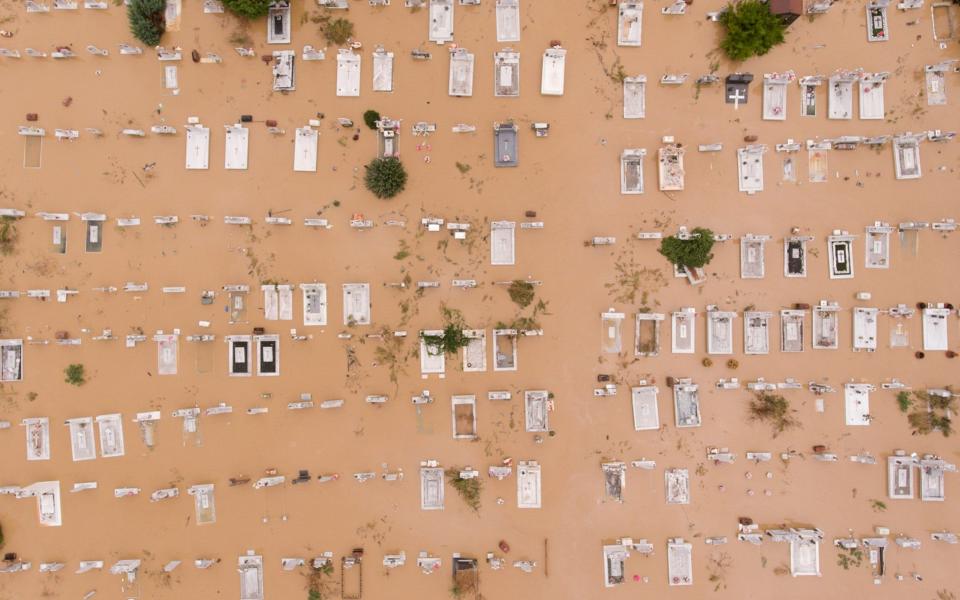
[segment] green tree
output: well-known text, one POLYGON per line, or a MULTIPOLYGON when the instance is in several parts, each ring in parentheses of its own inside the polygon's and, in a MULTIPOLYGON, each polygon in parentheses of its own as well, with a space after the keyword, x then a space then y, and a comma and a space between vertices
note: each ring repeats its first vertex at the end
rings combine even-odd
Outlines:
POLYGON ((5 255, 9 255, 14 252, 18 234, 16 224, 14 219, 10 217, 2 217, 0 220, 0 254, 5 255))
POLYGON ((681 239, 676 236, 671 236, 662 240, 659 252, 675 265, 694 268, 702 267, 709 263, 713 256, 711 252, 715 241, 713 231, 699 227, 692 230, 690 239, 681 239))
POLYGON ((460 349, 470 344, 470 338, 465 335, 460 325, 451 323, 446 325, 441 335, 424 335, 422 336, 428 348, 432 348, 436 351, 446 354, 456 354, 460 349))
POLYGON ((371 161, 365 168, 364 182, 367 189, 373 193, 379 198, 390 199, 404 190, 407 179, 407 172, 398 158, 378 158, 371 161))
POLYGON ((224 7, 238 16, 249 19, 255 19, 266 15, 273 0, 223 0, 224 7))
POLYGON ((376 123, 381 119, 381 115, 378 111, 370 109, 363 113, 363 119, 368 128, 372 129, 376 129, 377 127, 376 123))
POLYGON ((81 364, 69 364, 64 370, 65 378, 65 382, 75 386, 81 386, 86 382, 85 377, 85 367, 81 364))
POLYGON ((337 18, 327 23, 323 28, 323 33, 326 39, 333 44, 340 45, 344 45, 354 34, 354 26, 352 22, 343 18, 337 18))
POLYGON ((770 12, 768 4, 760 0, 742 0, 729 4, 721 15, 719 22, 724 29, 725 35, 719 46, 731 60, 742 61, 752 56, 764 55, 773 47, 784 42, 785 25, 781 19, 770 12))
POLYGON ((149 46, 158 46, 165 29, 165 0, 131 0, 127 8, 127 12, 131 34, 137 39, 149 46))

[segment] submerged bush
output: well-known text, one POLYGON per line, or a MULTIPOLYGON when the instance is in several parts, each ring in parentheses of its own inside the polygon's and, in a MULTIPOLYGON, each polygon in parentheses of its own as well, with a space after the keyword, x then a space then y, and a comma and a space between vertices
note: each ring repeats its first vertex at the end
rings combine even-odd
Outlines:
POLYGON ((65 382, 75 386, 82 386, 85 382, 85 367, 81 364, 69 364, 64 370, 65 378, 65 382))
POLYGON ((352 22, 343 18, 337 18, 327 23, 323 28, 324 37, 330 42, 337 45, 344 45, 354 34, 354 26, 352 22))
POLYGON ((532 283, 521 280, 515 280, 509 285, 508 292, 511 300, 522 308, 529 306, 532 302, 535 296, 535 289, 532 283))
POLYGON ((0 254, 9 255, 14 252, 18 234, 16 224, 13 218, 7 217, 3 217, 0 221, 0 254))
POLYGON ((777 16, 771 13, 768 4, 760 0, 742 0, 730 4, 725 11, 721 13, 719 22, 726 32, 719 46, 731 60, 742 61, 752 56, 764 55, 775 46, 784 42, 785 23, 777 16))
POLYGON ((369 109, 363 113, 363 119, 368 128, 373 129, 377 129, 377 122, 382 118, 379 112, 375 110, 369 109))
POLYGON ((407 172, 398 158, 378 158, 373 160, 365 167, 366 171, 364 179, 365 187, 379 198, 388 199, 397 195, 404 189, 407 179, 407 172))
POLYGON ((149 46, 158 46, 165 29, 165 0, 131 0, 127 8, 127 13, 131 34, 137 39, 149 46))
POLYGON ((749 405, 750 420, 760 421, 772 425, 774 437, 790 428, 797 427, 799 423, 793 415, 788 400, 781 395, 771 394, 764 392, 757 392, 749 405))
POLYGON ((477 513, 480 507, 480 494, 482 486, 481 480, 477 477, 466 479, 460 478, 460 468, 448 468, 445 473, 451 486, 457 491, 460 496, 469 507, 477 513))
POLYGON ((446 354, 456 354, 460 348, 466 347, 470 342, 470 338, 465 335, 461 327, 455 324, 447 324, 441 335, 437 336, 429 335, 422 335, 426 345, 446 354))
POLYGON ((681 239, 676 236, 671 236, 662 240, 659 252, 673 264, 679 267, 687 267, 694 268, 703 267, 711 261, 713 256, 711 251, 715 242, 713 232, 708 229, 698 227, 692 230, 690 239, 681 239))
POLYGON ((236 15, 248 19, 255 19, 266 15, 273 0, 222 0, 224 7, 236 15))

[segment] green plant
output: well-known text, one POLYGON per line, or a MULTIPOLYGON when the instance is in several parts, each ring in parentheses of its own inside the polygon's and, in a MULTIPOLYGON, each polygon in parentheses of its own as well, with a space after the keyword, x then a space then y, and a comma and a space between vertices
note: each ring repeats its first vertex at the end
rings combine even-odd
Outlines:
POLYGON ((721 13, 719 23, 724 29, 724 37, 720 44, 721 49, 731 60, 742 61, 752 56, 765 55, 770 49, 784 42, 785 24, 779 17, 771 13, 768 4, 760 0, 741 0, 729 4, 726 10, 721 13))
POLYGON ((876 512, 882 512, 886 510, 887 506, 885 502, 871 498, 870 502, 871 508, 876 512))
POLYGON ((127 8, 127 13, 131 34, 137 39, 149 46, 158 46, 165 29, 165 10, 166 4, 165 0, 131 0, 127 8))
POLYGON ((368 128, 373 129, 377 129, 377 122, 382 118, 379 112, 375 110, 370 109, 363 112, 363 119, 368 128))
POLYGON ((480 494, 482 486, 481 480, 477 477, 465 479, 460 478, 460 468, 448 468, 445 473, 451 486, 457 491, 460 496, 469 507, 477 513, 480 507, 480 494))
POLYGON ((324 37, 330 42, 337 45, 344 45, 354 34, 354 26, 352 22, 343 18, 337 18, 327 23, 323 28, 324 37))
POLYGON ((4 537, 3 532, 2 525, 0 525, 0 548, 2 548, 4 544, 4 537))
POLYGON ((465 174, 470 171, 471 167, 469 164, 458 162, 456 162, 455 165, 458 170, 461 174, 465 174))
POLYGON ((69 364, 64 370, 65 378, 65 382, 78 387, 82 385, 86 382, 85 375, 85 367, 81 364, 69 364))
POLYGON ((706 357, 702 359, 702 366, 710 368, 713 364, 712 358, 706 357))
POLYGON ((469 344, 470 338, 465 335, 462 328, 459 325, 451 323, 446 325, 441 335, 431 335, 421 334, 425 342, 428 349, 433 348, 437 351, 446 354, 455 354, 462 348, 469 344))
POLYGON ((739 362, 735 359, 730 359, 726 361, 726 365, 728 369, 734 370, 738 368, 739 366, 739 362))
POLYGON ((697 227, 691 233, 690 239, 681 239, 676 236, 672 236, 662 239, 659 251, 669 261, 676 266, 696 268, 705 266, 713 257, 711 252, 715 241, 713 232, 708 229, 697 227))
POLYGON ((845 570, 847 570, 851 567, 858 567, 862 564, 863 556, 863 552, 858 548, 852 548, 848 549, 840 548, 837 560, 839 566, 845 570))
MULTIPOLYGON (((908 416, 908 422, 913 429, 915 433, 925 435, 938 431, 946 438, 953 434, 952 420, 949 415, 956 411, 956 400, 953 396, 952 391, 948 386, 947 395, 931 394, 925 391, 914 391, 912 405, 915 409, 908 416)), ((898 393, 898 403, 900 397, 898 393)))
POLYGON ((252 40, 247 31, 243 29, 237 29, 232 33, 228 39, 229 43, 235 46, 241 46, 246 47, 252 45, 252 40))
POLYGON ((510 299, 522 308, 529 306, 532 302, 535 296, 535 289, 532 283, 521 280, 513 280, 509 286, 508 291, 510 299))
POLYGON ((788 429, 798 426, 799 422, 793 415, 788 400, 781 395, 771 394, 762 391, 755 393, 749 404, 750 419, 770 424, 773 430, 774 437, 788 429))
POLYGON ((379 198, 384 199, 389 199, 402 192, 407 181, 407 172, 398 158, 378 158, 372 160, 365 168, 364 182, 367 189, 379 198))
POLYGON ((0 254, 5 255, 13 254, 18 236, 17 228, 14 219, 10 217, 3 217, 0 223, 0 254))
POLYGON ((223 4, 225 8, 240 17, 248 19, 256 19, 266 15, 273 0, 223 0, 223 4))
POLYGON ((308 600, 321 600, 322 598, 320 591, 316 589, 310 589, 308 592, 308 600))
POLYGON ((460 584, 454 584, 450 589, 450 594, 453 598, 458 599, 463 596, 463 592, 459 585, 460 584))
POLYGON ((909 392, 905 391, 900 391, 896 396, 896 398, 900 411, 906 413, 911 408, 912 402, 909 392))

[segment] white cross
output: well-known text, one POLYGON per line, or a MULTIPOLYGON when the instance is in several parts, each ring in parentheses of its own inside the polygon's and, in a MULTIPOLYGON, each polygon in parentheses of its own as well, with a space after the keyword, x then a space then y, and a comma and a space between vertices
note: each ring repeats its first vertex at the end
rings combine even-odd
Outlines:
POLYGON ((735 105, 735 110, 738 110, 738 105, 741 100, 746 100, 746 94, 743 90, 739 89, 734 89, 728 98, 733 100, 735 105))

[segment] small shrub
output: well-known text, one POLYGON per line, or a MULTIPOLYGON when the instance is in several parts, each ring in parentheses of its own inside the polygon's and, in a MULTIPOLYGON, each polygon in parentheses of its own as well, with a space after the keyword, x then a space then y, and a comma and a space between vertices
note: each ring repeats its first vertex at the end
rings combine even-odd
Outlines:
POLYGON ((458 170, 461 174, 465 174, 470 171, 471 167, 469 164, 458 162, 456 162, 455 165, 458 170))
POLYGON ((377 122, 382 118, 379 112, 375 110, 369 109, 363 113, 363 119, 368 128, 375 130, 377 127, 377 122))
POLYGON ((863 552, 858 548, 849 549, 839 548, 838 561, 838 565, 845 570, 847 570, 851 567, 858 567, 862 564, 863 556, 863 552))
POLYGON ((404 190, 407 179, 407 172, 398 158, 378 158, 371 161, 365 168, 364 183, 368 190, 381 199, 390 199, 404 190))
POLYGON ((726 363, 727 368, 734 370, 738 368, 739 366, 739 362, 735 359, 729 359, 726 363))
POLYGON ((691 239, 684 240, 672 235, 662 240, 659 252, 673 264, 678 266, 695 268, 704 266, 712 260, 713 256, 711 252, 715 242, 713 232, 708 229, 698 227, 693 230, 691 239))
POLYGON ((165 29, 165 0, 131 0, 127 10, 128 19, 131 33, 134 37, 149 46, 158 46, 165 29))
POLYGON ((749 405, 750 419, 771 425, 774 437, 790 428, 797 427, 799 423, 793 415, 788 401, 783 396, 764 392, 757 392, 749 405))
POLYGON ((85 375, 85 367, 81 364, 70 364, 64 369, 65 379, 66 383, 76 386, 81 386, 86 382, 85 375))
POLYGON ((912 404, 910 393, 906 391, 901 391, 897 394, 896 398, 900 411, 904 413, 908 412, 912 404))
POLYGON ((710 368, 713 364, 713 362, 711 358, 707 357, 704 357, 702 361, 702 366, 710 368))
POLYGON ((224 7, 231 12, 240 17, 248 19, 256 19, 266 15, 273 0, 223 0, 224 7))
POLYGON ((785 25, 779 17, 771 13, 768 4, 760 0, 742 0, 728 5, 727 10, 721 13, 719 21, 725 32, 720 47, 731 60, 741 61, 754 56, 764 55, 775 46, 784 42, 785 25))
POLYGON ((252 45, 252 40, 248 32, 243 29, 237 29, 232 33, 228 39, 229 43, 235 46, 247 47, 252 45))
POLYGON ((870 499, 871 508, 876 512, 882 512, 886 510, 887 506, 885 502, 874 499, 870 499))
POLYGON ((459 325, 451 323, 446 325, 442 334, 438 336, 422 335, 423 338, 428 348, 432 347, 446 354, 455 354, 462 348, 469 344, 470 338, 464 334, 462 329, 459 325))
POLYGON ((532 283, 521 280, 515 280, 509 285, 508 292, 511 299, 522 308, 529 306, 532 302, 535 296, 535 289, 532 283))
POLYGON ((15 221, 9 217, 3 217, 0 223, 0 254, 5 255, 9 255, 13 253, 15 249, 16 242, 18 238, 18 232, 15 221))
POLYGON ((329 22, 324 26, 323 31, 324 37, 331 43, 337 45, 344 45, 354 34, 354 26, 352 22, 343 18, 338 18, 329 22))
POLYGON ((477 477, 466 479, 459 478, 460 468, 448 468, 445 473, 451 486, 457 491, 460 496, 469 507, 477 513, 480 507, 480 494, 482 486, 481 480, 477 477))
POLYGON ((3 532, 2 525, 0 525, 0 548, 2 548, 4 544, 4 537, 3 532))
MULTIPOLYGON (((953 434, 952 421, 949 415, 956 411, 956 401, 952 394, 945 396, 918 390, 913 392, 913 397, 910 405, 915 409, 908 416, 908 421, 915 434, 926 435, 938 431, 946 438, 953 434)), ((900 402, 900 394, 898 394, 898 402, 900 402)))

